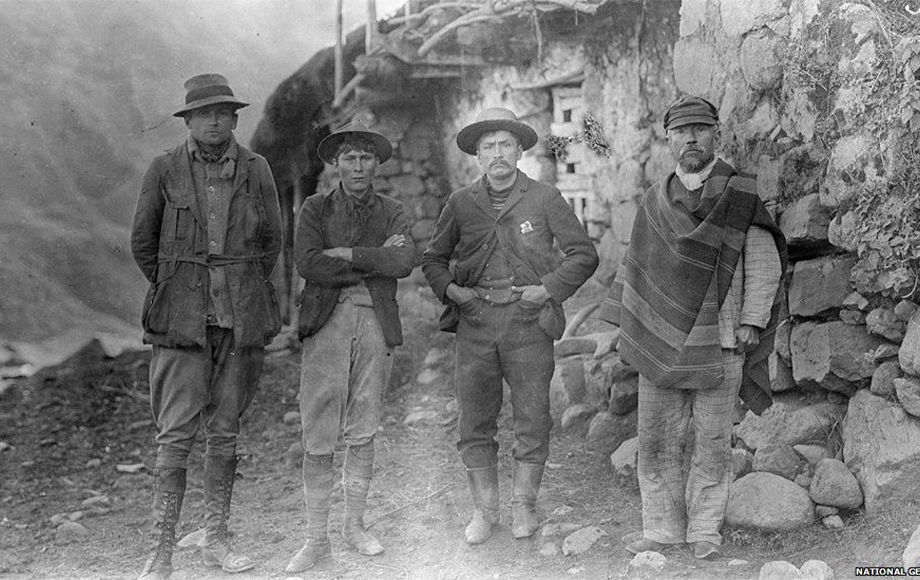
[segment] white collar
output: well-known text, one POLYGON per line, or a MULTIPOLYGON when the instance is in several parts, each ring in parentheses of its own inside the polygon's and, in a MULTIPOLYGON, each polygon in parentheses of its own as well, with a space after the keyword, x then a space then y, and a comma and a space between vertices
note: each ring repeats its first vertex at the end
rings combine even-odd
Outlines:
POLYGON ((685 172, 682 167, 678 164, 676 170, 676 174, 686 189, 690 191, 693 191, 701 187, 709 176, 717 161, 716 156, 705 168, 698 172, 692 173, 685 172))

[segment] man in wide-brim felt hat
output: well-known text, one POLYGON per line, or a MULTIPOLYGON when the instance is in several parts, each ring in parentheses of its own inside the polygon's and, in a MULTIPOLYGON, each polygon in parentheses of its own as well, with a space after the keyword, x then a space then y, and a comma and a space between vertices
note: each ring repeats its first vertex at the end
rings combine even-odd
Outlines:
POLYGON ((334 483, 333 456, 337 443, 343 439, 346 447, 343 469, 344 513, 342 535, 347 545, 366 557, 382 553, 385 547, 365 529, 363 519, 373 468, 374 440, 383 411, 383 402, 394 358, 394 349, 404 341, 396 301, 397 279, 410 275, 416 260, 409 224, 400 201, 374 191, 373 182, 378 165, 390 159, 392 147, 386 137, 365 127, 361 122, 352 122, 320 141, 316 154, 338 172, 339 184, 330 193, 308 197, 300 209, 293 258, 305 285, 299 306, 298 333, 303 343, 300 390, 303 456, 303 478, 307 520, 305 544, 288 563, 287 574, 305 571, 329 556, 328 517, 334 483))
POLYGON ((524 152, 537 143, 537 133, 507 108, 488 108, 457 134, 457 145, 462 151, 475 156, 483 174, 478 181, 450 194, 422 260, 424 274, 437 297, 447 306, 441 320, 441 330, 456 332, 456 358, 455 381, 459 413, 457 448, 466 468, 475 510, 464 534, 469 544, 486 542, 499 518, 497 418, 502 405, 502 379, 510 384, 513 410, 514 458, 512 489, 512 533, 517 539, 531 536, 539 526, 536 501, 549 448, 551 426, 549 387, 554 368, 553 340, 560 338, 565 325, 562 303, 590 277, 599 263, 595 247, 570 206, 555 187, 536 182, 516 167, 524 152))
POLYGON ((248 104, 236 98, 223 74, 201 74, 187 80, 185 104, 173 114, 184 119, 190 135, 182 144, 154 160, 144 176, 134 219, 131 242, 134 258, 150 284, 142 315, 145 342, 153 344, 149 384, 158 448, 154 478, 154 507, 153 552, 140 576, 145 580, 167 579, 171 573, 175 533, 185 493, 188 457, 199 429, 203 427, 206 440, 204 479, 205 534, 201 550, 204 564, 235 573, 253 568, 253 560, 231 549, 228 525, 232 492, 237 467, 236 444, 241 418, 256 393, 264 361, 264 348, 280 330, 281 320, 269 277, 282 245, 281 214, 274 181, 267 160, 235 142, 237 111, 248 104))

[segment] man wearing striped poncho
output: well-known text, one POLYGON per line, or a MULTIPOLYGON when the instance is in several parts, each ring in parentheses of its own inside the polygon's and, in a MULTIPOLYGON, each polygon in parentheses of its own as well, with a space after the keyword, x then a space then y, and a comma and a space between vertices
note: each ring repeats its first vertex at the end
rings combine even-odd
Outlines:
POLYGON ((786 241, 757 194, 755 177, 737 173, 728 163, 714 157, 719 138, 718 112, 710 102, 698 97, 683 97, 670 106, 663 120, 670 148, 677 163, 676 171, 648 191, 639 206, 628 249, 599 317, 621 327, 619 353, 640 372, 638 420, 639 449, 638 476, 642 499, 643 531, 625 546, 629 552, 656 551, 687 541, 698 559, 710 559, 720 556, 721 530, 732 478, 730 441, 733 412, 739 393, 751 410, 758 414, 771 404, 767 360, 781 315, 786 258, 786 241), (690 471, 684 488, 682 448, 691 419, 695 433, 690 471))

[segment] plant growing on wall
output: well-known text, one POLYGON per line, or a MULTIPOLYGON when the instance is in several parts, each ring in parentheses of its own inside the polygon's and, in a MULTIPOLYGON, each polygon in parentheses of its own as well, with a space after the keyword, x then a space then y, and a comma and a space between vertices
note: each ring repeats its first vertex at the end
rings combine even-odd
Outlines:
POLYGON ((583 142, 595 153, 606 158, 610 157, 611 153, 609 145, 605 137, 602 124, 590 113, 586 112, 582 116, 582 129, 571 135, 567 136, 548 135, 543 138, 548 151, 553 154, 558 161, 564 162, 568 156, 567 148, 569 144, 583 142))

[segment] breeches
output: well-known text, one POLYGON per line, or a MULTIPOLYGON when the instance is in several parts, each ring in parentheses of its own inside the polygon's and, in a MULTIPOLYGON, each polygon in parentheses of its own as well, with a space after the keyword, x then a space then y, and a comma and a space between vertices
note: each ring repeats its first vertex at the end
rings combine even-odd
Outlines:
POLYGON ((549 387, 554 368, 553 341, 538 325, 539 308, 531 308, 520 301, 503 305, 494 305, 477 298, 461 317, 456 335, 455 382, 459 411, 459 440, 457 446, 462 460, 469 469, 497 464, 497 421, 503 398, 503 379, 508 383, 511 392, 514 434, 513 457, 521 462, 544 464, 549 453, 549 437, 553 423, 550 413, 549 387))
POLYGON ((257 390, 264 360, 264 348, 236 348, 232 329, 208 326, 205 347, 175 348, 154 345, 151 358, 150 373, 151 410, 158 429, 156 440, 158 445, 157 468, 186 468, 188 456, 200 426, 204 425, 207 444, 207 454, 215 456, 233 456, 236 449, 236 438, 240 431, 240 418, 250 404, 257 390))
POLYGON ((320 455, 333 453, 341 438, 347 446, 361 445, 372 441, 377 431, 383 411, 383 401, 394 361, 394 349, 386 344, 381 326, 372 307, 356 306, 349 297, 336 306, 330 318, 319 332, 303 340, 300 391, 300 408, 303 432, 302 443, 306 453, 320 455))

